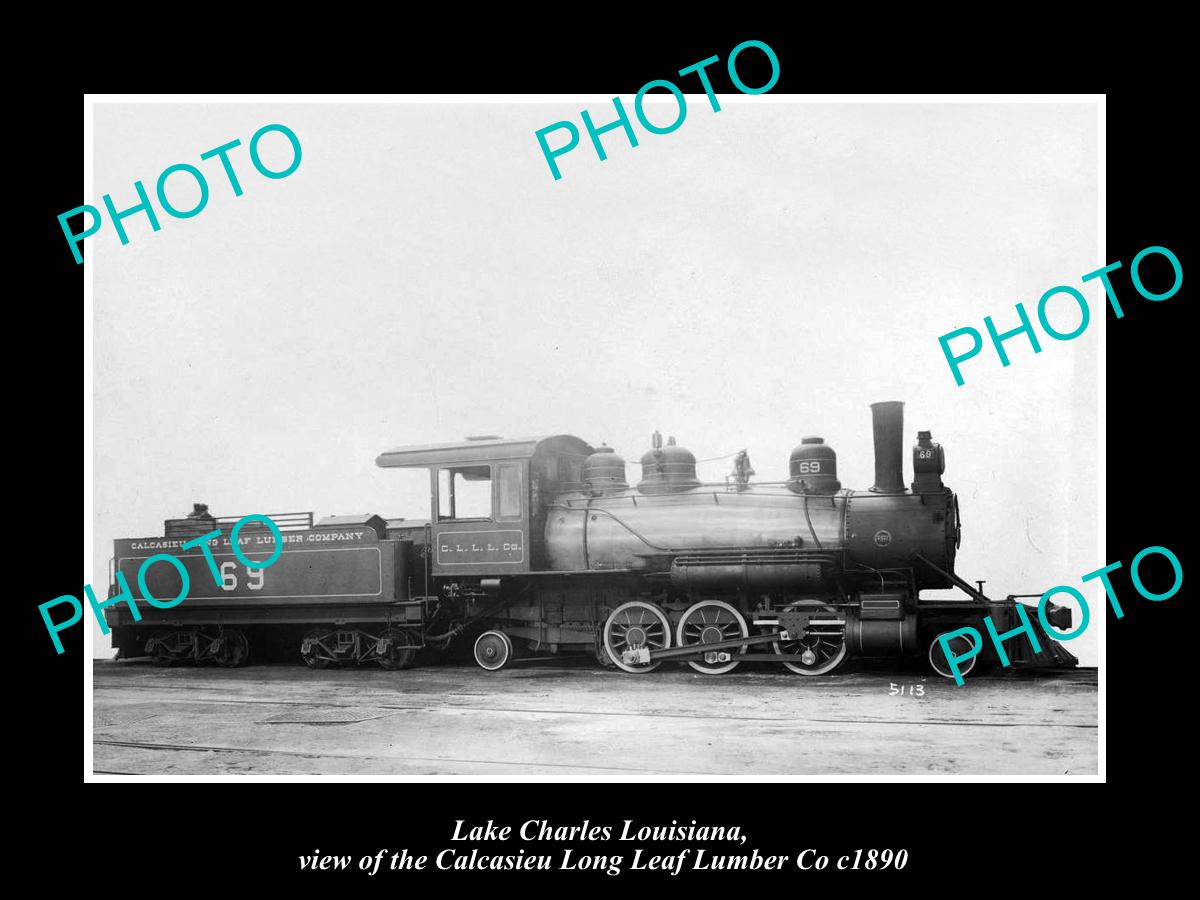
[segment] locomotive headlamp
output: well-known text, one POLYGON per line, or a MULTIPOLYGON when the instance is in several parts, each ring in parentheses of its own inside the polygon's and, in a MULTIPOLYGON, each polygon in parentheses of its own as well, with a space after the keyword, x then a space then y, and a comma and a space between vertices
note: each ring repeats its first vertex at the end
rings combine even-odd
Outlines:
POLYGON ((943 447, 932 440, 931 432, 927 430, 918 431, 917 440, 912 451, 914 478, 911 489, 915 493, 940 493, 945 489, 941 477, 945 470, 945 459, 943 447))
POLYGON ((1046 619, 1056 628, 1065 630, 1071 628, 1071 608, 1067 606, 1056 604, 1047 600, 1045 608, 1046 619))

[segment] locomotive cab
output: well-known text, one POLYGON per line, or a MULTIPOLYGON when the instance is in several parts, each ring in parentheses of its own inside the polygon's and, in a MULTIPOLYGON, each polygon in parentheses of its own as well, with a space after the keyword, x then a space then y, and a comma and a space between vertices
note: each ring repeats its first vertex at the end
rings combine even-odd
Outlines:
POLYGON ((544 498, 563 490, 580 487, 583 462, 595 451, 585 442, 569 434, 543 437, 507 439, 489 436, 457 443, 405 446, 386 451, 376 459, 380 467, 428 468, 430 475, 430 571, 433 576, 497 576, 527 573, 545 568, 543 531, 545 519, 544 498))

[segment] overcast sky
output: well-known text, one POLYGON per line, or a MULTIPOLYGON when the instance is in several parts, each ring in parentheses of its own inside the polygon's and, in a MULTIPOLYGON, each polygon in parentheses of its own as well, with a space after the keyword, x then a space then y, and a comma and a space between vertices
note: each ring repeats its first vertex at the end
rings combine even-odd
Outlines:
MULTIPOLYGON (((998 597, 1070 584, 1104 563, 1097 546, 1097 345, 1103 305, 1095 282, 1085 290, 1095 310, 1088 332, 1071 342, 1010 340, 1007 370, 989 349, 964 366, 966 386, 954 385, 937 336, 992 315, 1001 329, 1015 327, 1018 300, 1034 315, 1041 293, 1105 264, 1097 255, 1097 133, 1094 107, 1081 105, 819 105, 730 99, 714 114, 701 94, 678 131, 628 146, 619 130, 604 136, 609 158, 600 163, 586 140, 559 161, 564 177, 553 181, 533 132, 561 118, 577 121, 584 104, 96 105, 93 205, 110 192, 118 209, 134 205, 136 178, 151 191, 160 171, 177 162, 194 163, 210 176, 209 206, 192 219, 162 218, 156 234, 141 215, 125 220, 131 243, 121 247, 109 222, 87 245, 95 290, 95 585, 105 585, 114 538, 161 534, 162 522, 206 501, 216 515, 314 510, 317 516, 371 512, 389 516, 428 516, 428 480, 423 473, 378 469, 374 456, 397 444, 455 440, 469 434, 569 433, 614 446, 633 466, 658 428, 703 458, 746 448, 761 480, 786 478, 788 453, 805 435, 820 434, 837 450, 842 485, 866 489, 873 480, 870 402, 904 400, 906 445, 924 428, 947 449, 946 483, 959 492, 965 531, 956 570, 998 597), (302 165, 288 178, 270 181, 253 170, 245 148, 257 128, 277 121, 294 129, 303 147, 302 165), (198 155, 238 137, 244 145, 230 154, 245 193, 235 199, 217 163, 198 155)), ((262 142, 264 158, 277 169, 289 160, 286 142, 275 134, 262 142)), ((1097 663, 1094 626, 1068 647, 1090 665, 1097 663)), ((169 196, 189 208, 186 176, 172 176, 169 196)), ((726 461, 702 465, 701 476, 719 480, 730 466, 726 461)), ((1066 304, 1052 319, 1065 332, 1078 321, 1066 304)), ((1084 592, 1099 611, 1103 592, 1093 583, 1084 592)), ((608 121, 604 103, 589 102, 595 121, 608 121)), ((96 654, 111 653, 97 629, 96 654)))

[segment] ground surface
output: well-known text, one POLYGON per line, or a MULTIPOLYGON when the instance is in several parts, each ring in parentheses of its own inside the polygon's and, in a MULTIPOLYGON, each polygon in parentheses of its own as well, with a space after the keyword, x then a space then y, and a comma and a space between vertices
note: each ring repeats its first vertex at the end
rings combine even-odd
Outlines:
POLYGON ((94 662, 94 768, 97 773, 164 775, 218 774, 465 775, 501 779, 517 777, 622 779, 653 776, 749 776, 832 774, 1094 774, 1097 769, 1097 682, 1095 669, 969 677, 964 687, 923 671, 878 670, 815 678, 791 675, 783 670, 746 666, 725 676, 705 677, 678 666, 635 677, 587 665, 526 665, 491 674, 475 667, 433 667, 391 673, 373 668, 315 671, 299 666, 159 669, 145 663, 94 662))

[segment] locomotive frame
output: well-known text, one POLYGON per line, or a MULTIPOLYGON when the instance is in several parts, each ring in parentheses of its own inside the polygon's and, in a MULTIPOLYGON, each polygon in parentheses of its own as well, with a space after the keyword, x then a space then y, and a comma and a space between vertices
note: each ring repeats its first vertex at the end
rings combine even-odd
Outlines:
MULTIPOLYGON (((171 609, 145 608, 138 620, 127 605, 109 605, 104 614, 121 657, 149 654, 160 666, 185 661, 245 665, 252 646, 291 645, 311 668, 351 662, 401 670, 466 638, 480 667, 496 672, 523 654, 587 653, 605 666, 640 675, 674 660, 705 674, 721 675, 745 663, 775 663, 801 675, 829 675, 851 657, 925 657, 937 673, 952 678, 938 636, 990 616, 1005 631, 1020 624, 1013 595, 996 602, 955 574, 952 561, 962 536, 957 497, 942 481, 945 453, 922 431, 914 448, 912 489, 903 485, 902 403, 873 403, 876 483, 869 491, 843 490, 836 478, 836 454, 818 438, 809 438, 793 452, 787 482, 756 482, 744 451, 723 483, 703 484, 696 478, 694 456, 657 435, 642 462, 642 482, 630 488, 619 456, 568 434, 507 440, 493 436, 388 450, 376 459, 381 467, 426 468, 431 482, 428 520, 385 519, 374 515, 312 519, 311 513, 271 516, 283 533, 283 551, 270 570, 245 567, 219 538, 211 543, 222 582, 171 609), (958 587, 966 597, 952 601, 922 598, 921 590, 958 587)), ((117 596, 115 573, 131 576, 148 551, 173 552, 199 585, 214 581, 200 550, 183 550, 182 544, 223 524, 198 503, 191 516, 164 522, 164 537, 116 540, 109 597, 117 596)), ((1041 652, 1021 643, 1009 652, 1014 665, 1072 666, 1076 658, 1037 626, 1041 652)), ((175 567, 159 566, 147 575, 152 596, 176 596, 180 585, 175 567)), ((246 527, 242 554, 274 551, 271 533, 246 527)), ((986 646, 959 669, 964 674, 996 657, 986 646)), ((1069 628, 1070 610, 1049 604, 1048 621, 1069 628)), ((971 645, 960 636, 953 641, 960 654, 971 645)))

